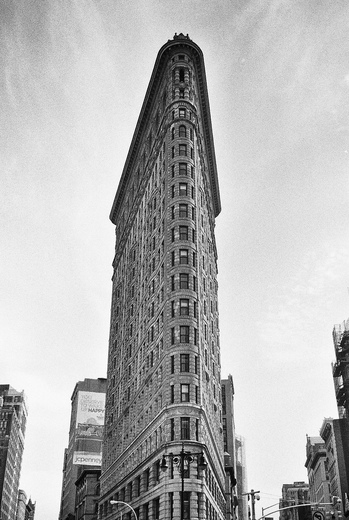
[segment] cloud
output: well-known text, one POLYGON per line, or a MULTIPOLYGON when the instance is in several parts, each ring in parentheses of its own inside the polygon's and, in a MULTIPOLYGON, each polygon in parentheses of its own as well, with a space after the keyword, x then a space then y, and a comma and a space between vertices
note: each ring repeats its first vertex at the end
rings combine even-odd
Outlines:
MULTIPOLYGON (((300 268, 289 280, 287 284, 272 293, 274 297, 266 302, 266 309, 262 318, 257 325, 262 351, 267 359, 276 363, 280 361, 289 361, 298 362, 300 357, 314 356, 314 351, 320 341, 330 342, 331 326, 328 322, 329 316, 336 306, 335 299, 338 295, 338 291, 345 292, 345 285, 342 285, 344 274, 348 272, 349 262, 349 251, 343 247, 334 250, 324 246, 319 250, 306 253, 300 268), (323 332, 326 336, 321 336, 323 332)), ((338 316, 339 321, 345 317, 338 316)))

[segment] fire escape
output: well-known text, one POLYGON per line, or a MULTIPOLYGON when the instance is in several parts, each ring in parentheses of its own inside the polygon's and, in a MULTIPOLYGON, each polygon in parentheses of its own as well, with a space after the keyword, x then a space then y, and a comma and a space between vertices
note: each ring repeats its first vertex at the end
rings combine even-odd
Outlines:
POLYGON ((340 325, 335 325, 333 332, 333 338, 336 357, 336 361, 332 365, 334 384, 336 396, 339 418, 349 418, 349 412, 348 408, 349 406, 349 320, 348 320, 340 325))

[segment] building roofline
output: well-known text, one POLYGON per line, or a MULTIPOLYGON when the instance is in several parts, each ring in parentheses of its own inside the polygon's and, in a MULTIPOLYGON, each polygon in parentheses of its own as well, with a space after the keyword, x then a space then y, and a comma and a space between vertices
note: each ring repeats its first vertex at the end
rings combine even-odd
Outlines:
POLYGON ((130 171, 139 152, 139 147, 142 142, 142 136, 147 124, 147 116, 151 111, 159 86, 159 80, 163 73, 165 65, 167 62, 169 51, 176 47, 189 47, 194 53, 197 70, 197 76, 199 92, 199 97, 202 110, 202 120, 207 152, 207 157, 209 165, 210 179, 213 197, 214 211, 215 217, 220 213, 221 208, 217 170, 208 94, 203 54, 199 46, 189 39, 189 35, 185 36, 181 33, 180 35, 175 34, 174 38, 163 45, 158 53, 134 133, 116 194, 114 200, 110 214, 110 219, 115 225, 118 210, 122 203, 126 190, 130 171))

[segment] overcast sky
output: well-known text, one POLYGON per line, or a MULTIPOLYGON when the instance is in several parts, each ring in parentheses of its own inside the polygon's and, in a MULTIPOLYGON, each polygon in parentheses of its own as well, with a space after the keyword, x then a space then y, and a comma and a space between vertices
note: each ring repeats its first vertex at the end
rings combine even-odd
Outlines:
POLYGON ((29 413, 20 487, 37 502, 36 520, 58 519, 64 450, 68 442, 71 394, 77 381, 106 376, 114 233, 109 213, 158 50, 175 32, 187 34, 202 48, 205 59, 222 203, 216 227, 219 258, 219 296, 223 378, 232 373, 235 387, 236 430, 246 438, 248 486, 261 491, 262 500, 257 505, 257 515, 280 496, 282 484, 306 479, 305 452, 306 434, 317 436, 324 417, 337 417, 331 370, 334 353, 331 334, 333 325, 349 317, 348 183, 349 49, 349 2, 345 0, 43 0, 1 0, 0 5, 0 213, 1 322, 0 383, 8 383, 27 394, 29 413))

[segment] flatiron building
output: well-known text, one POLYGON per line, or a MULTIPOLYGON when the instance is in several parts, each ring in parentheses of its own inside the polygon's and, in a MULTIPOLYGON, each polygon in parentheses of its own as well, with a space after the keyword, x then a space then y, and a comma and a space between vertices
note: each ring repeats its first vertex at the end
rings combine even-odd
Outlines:
POLYGON ((115 226, 116 244, 113 265, 111 317, 107 380, 106 417, 98 519, 104 520, 136 515, 139 520, 223 519, 225 515, 224 462, 221 393, 221 370, 217 294, 217 254, 215 238, 215 219, 221 208, 203 52, 187 35, 179 34, 165 44, 158 53, 109 218, 115 226))

